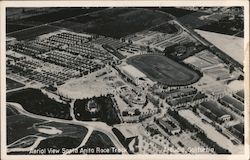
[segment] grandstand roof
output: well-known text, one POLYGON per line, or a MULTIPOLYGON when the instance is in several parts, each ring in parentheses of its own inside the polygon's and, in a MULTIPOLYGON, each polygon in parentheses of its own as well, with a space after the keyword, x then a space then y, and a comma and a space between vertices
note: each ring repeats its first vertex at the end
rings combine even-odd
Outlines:
POLYGON ((145 77, 147 76, 136 68, 131 65, 125 65, 127 66, 122 66, 122 70, 134 77, 145 77))
POLYGON ((214 114, 218 117, 223 117, 221 116, 227 115, 227 112, 222 109, 216 102, 212 101, 205 101, 207 102, 202 102, 201 105, 212 112, 214 114))
POLYGON ((227 103, 232 105, 234 107, 241 111, 244 111, 244 107, 243 103, 242 103, 239 101, 229 96, 224 96, 222 99, 223 101, 227 103))

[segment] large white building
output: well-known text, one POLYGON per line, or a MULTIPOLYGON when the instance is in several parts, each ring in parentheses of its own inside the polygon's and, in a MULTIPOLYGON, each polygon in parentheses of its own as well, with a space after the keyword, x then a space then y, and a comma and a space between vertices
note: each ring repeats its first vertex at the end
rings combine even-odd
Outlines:
POLYGON ((121 67, 121 72, 125 75, 132 81, 137 85, 144 83, 145 83, 146 77, 147 76, 136 68, 131 65, 126 65, 121 67))

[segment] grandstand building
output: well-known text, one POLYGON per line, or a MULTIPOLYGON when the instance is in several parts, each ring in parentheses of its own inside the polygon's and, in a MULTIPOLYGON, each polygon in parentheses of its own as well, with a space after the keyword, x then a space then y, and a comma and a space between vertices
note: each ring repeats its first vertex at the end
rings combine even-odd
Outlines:
POLYGON ((202 102, 199 106, 200 112, 202 113, 210 119, 218 122, 221 123, 228 121, 232 118, 231 117, 226 111, 222 109, 222 107, 218 105, 219 104, 213 101, 205 101, 207 102, 202 102))
POLYGON ((241 115, 244 116, 244 104, 241 102, 229 96, 226 96, 222 97, 220 100, 219 98, 219 102, 227 107, 231 108, 232 110, 241 115))
POLYGON ((121 67, 121 72, 130 80, 137 85, 141 84, 145 82, 146 75, 140 71, 136 68, 131 65, 126 65, 121 67))

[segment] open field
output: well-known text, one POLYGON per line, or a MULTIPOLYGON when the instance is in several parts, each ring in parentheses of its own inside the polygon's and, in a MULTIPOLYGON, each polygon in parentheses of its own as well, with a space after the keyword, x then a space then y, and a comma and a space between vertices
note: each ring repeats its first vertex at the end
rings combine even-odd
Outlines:
POLYGON ((72 17, 84 14, 91 12, 97 11, 106 8, 98 8, 93 7, 89 8, 83 8, 85 9, 79 8, 64 8, 60 9, 57 11, 43 14, 30 17, 19 20, 23 23, 34 23, 34 22, 38 24, 40 23, 41 24, 48 23, 72 17))
MULTIPOLYGON (((168 13, 178 18, 181 17, 182 17, 189 14, 196 12, 194 11, 188 10, 180 8, 172 7, 160 7, 162 8, 157 8, 157 10, 167 13, 168 13)), ((154 7, 153 9, 155 9, 154 7)))
POLYGON ((184 16, 178 18, 179 22, 180 21, 187 26, 191 28, 198 28, 202 26, 210 24, 212 22, 205 20, 201 20, 200 17, 203 16, 209 15, 208 13, 202 12, 193 12, 195 13, 188 14, 184 16))
POLYGON ((7 119, 7 144, 10 144, 26 136, 36 134, 37 132, 32 126, 34 125, 32 124, 43 122, 44 120, 39 119, 35 119, 27 116, 21 115, 15 115, 13 116, 8 116, 7 119))
POLYGON ((17 40, 25 40, 29 39, 27 40, 35 39, 36 37, 41 35, 44 34, 56 31, 58 30, 58 27, 46 25, 42 25, 44 26, 41 26, 33 28, 27 29, 20 31, 8 34, 6 35, 8 36, 17 38, 17 40))
POLYGON ((137 8, 114 8, 98 12, 100 13, 89 14, 85 20, 86 16, 69 19, 68 20, 52 24, 60 27, 64 27, 78 32, 87 32, 95 34, 102 35, 115 38, 120 38, 139 31, 147 29, 160 24, 161 23, 170 20, 170 17, 162 13, 155 12, 151 10, 147 9, 137 8))
POLYGON ((207 31, 218 33, 229 35, 237 35, 237 37, 244 37, 244 21, 238 18, 232 19, 234 20, 230 20, 227 18, 223 18, 225 19, 222 19, 217 22, 212 23, 199 27, 198 29, 202 30, 207 31))
MULTIPOLYGON (((49 10, 45 11, 43 7, 43 11, 38 12, 36 13, 32 10, 24 12, 20 12, 21 15, 24 14, 24 16, 21 16, 13 20, 7 20, 6 27, 6 32, 9 33, 36 26, 50 23, 56 21, 58 21, 72 17, 78 16, 92 12, 100 10, 105 9, 104 7, 100 8, 97 8, 94 7, 90 8, 54 8, 53 7, 54 11, 49 10), (25 18, 25 13, 28 13, 29 11, 31 16, 30 16, 27 14, 28 17, 25 18)), ((12 12, 8 10, 7 10, 7 12, 12 12)), ((20 38, 22 36, 19 36, 19 40, 20 38)))
POLYGON ((24 109, 32 113, 45 116, 57 118, 66 119, 72 119, 70 115, 70 105, 61 103, 58 102, 49 98, 40 91, 40 90, 28 88, 24 90, 15 92, 8 95, 7 96, 7 102, 12 102, 21 104, 24 109))
POLYGON ((26 86, 22 84, 11 79, 7 78, 6 79, 6 86, 7 90, 15 89, 18 88, 26 86))
POLYGON ((170 86, 181 85, 186 85, 194 83, 199 80, 200 76, 194 71, 164 56, 158 55, 141 55, 139 56, 135 56, 128 59, 127 58, 127 63, 133 65, 140 70, 150 78, 151 80, 159 82, 170 86))
POLYGON ((173 25, 168 23, 169 24, 165 24, 155 27, 154 27, 151 29, 149 30, 156 31, 168 34, 173 34, 178 32, 178 28, 177 30, 176 26, 173 25))
POLYGON ((33 26, 28 25, 16 24, 6 24, 6 33, 8 33, 20 30, 25 29, 33 26))
POLYGON ((226 53, 235 60, 241 64, 243 64, 244 56, 244 39, 242 38, 231 36, 228 35, 211 32, 199 30, 195 30, 195 31, 207 40, 226 53))

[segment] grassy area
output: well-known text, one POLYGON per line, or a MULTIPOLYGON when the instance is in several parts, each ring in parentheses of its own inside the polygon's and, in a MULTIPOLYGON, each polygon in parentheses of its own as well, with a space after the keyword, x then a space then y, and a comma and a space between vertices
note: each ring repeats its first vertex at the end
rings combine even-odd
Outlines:
POLYGON ((10 116, 20 115, 19 114, 19 113, 17 109, 16 109, 12 106, 7 104, 7 117, 10 116))
POLYGON ((41 90, 33 89, 29 88, 21 91, 15 92, 9 95, 7 95, 7 102, 13 102, 18 103, 22 105, 24 109, 32 113, 45 116, 57 118, 66 119, 72 119, 70 115, 70 105, 61 103, 58 102, 49 98, 40 91, 41 90))
POLYGON ((14 116, 8 116, 7 119, 7 144, 10 144, 26 136, 35 134, 38 132, 33 128, 33 124, 41 122, 45 121, 44 120, 32 118, 24 115, 16 115, 14 116))
MULTIPOLYGON (((60 149, 59 155, 60 154, 62 153, 62 148, 66 148, 69 149, 77 147, 82 141, 85 136, 86 136, 88 129, 82 126, 75 125, 71 124, 55 122, 45 122, 45 120, 33 118, 20 114, 16 115, 8 115, 7 118, 7 144, 10 144, 24 137, 29 136, 35 135, 39 136, 46 137, 43 141, 42 140, 36 149, 45 149, 47 148, 60 149), (39 132, 37 129, 40 125, 43 126, 54 127, 57 129, 62 131, 62 133, 61 134, 51 135, 39 132), (42 124, 37 124, 40 123, 43 122, 42 124)), ((27 143, 27 142, 32 140, 32 137, 27 137, 17 144, 19 144, 19 146, 24 146, 26 145, 22 143, 27 143)), ((15 152, 13 153, 9 153, 12 154, 27 154, 24 152, 15 152)), ((15 146, 10 146, 10 148, 14 148, 18 145, 13 145, 15 146)), ((12 107, 8 106, 7 109, 12 109, 12 107)))
POLYGON ((196 72, 164 56, 158 55, 142 55, 138 56, 135 56, 128 59, 127 58, 127 63, 133 65, 140 70, 145 74, 151 79, 154 81, 171 86, 186 85, 191 84, 199 80, 200 76, 196 72))
POLYGON ((93 131, 93 132, 90 137, 88 141, 86 142, 85 146, 84 146, 79 149, 87 149, 91 148, 89 149, 94 149, 94 152, 92 153, 87 153, 90 154, 119 154, 116 152, 112 152, 114 151, 110 148, 115 148, 115 147, 113 143, 109 137, 105 134, 101 132, 97 131, 93 131), (106 152, 100 153, 101 152, 97 149, 100 148, 106 150, 106 152))
POLYGON ((60 154, 64 153, 64 149, 63 151, 62 148, 71 149, 76 148, 79 144, 80 146, 81 141, 77 138, 68 137, 60 136, 61 137, 57 136, 59 137, 54 137, 48 138, 40 142, 40 143, 37 147, 36 149, 57 149, 60 151, 57 153, 51 153, 53 152, 49 153, 50 152, 43 153, 46 154, 60 154))
POLYGON ((9 90, 18 88, 22 87, 26 86, 25 85, 11 79, 7 78, 6 79, 6 89, 9 90))
POLYGON ((62 131, 63 131, 63 136, 67 136, 78 139, 79 141, 83 141, 82 140, 85 136, 86 135, 88 130, 86 130, 88 129, 82 126, 79 126, 71 124, 60 123, 56 122, 50 122, 45 124, 47 125, 45 126, 49 126, 54 127, 62 131))

